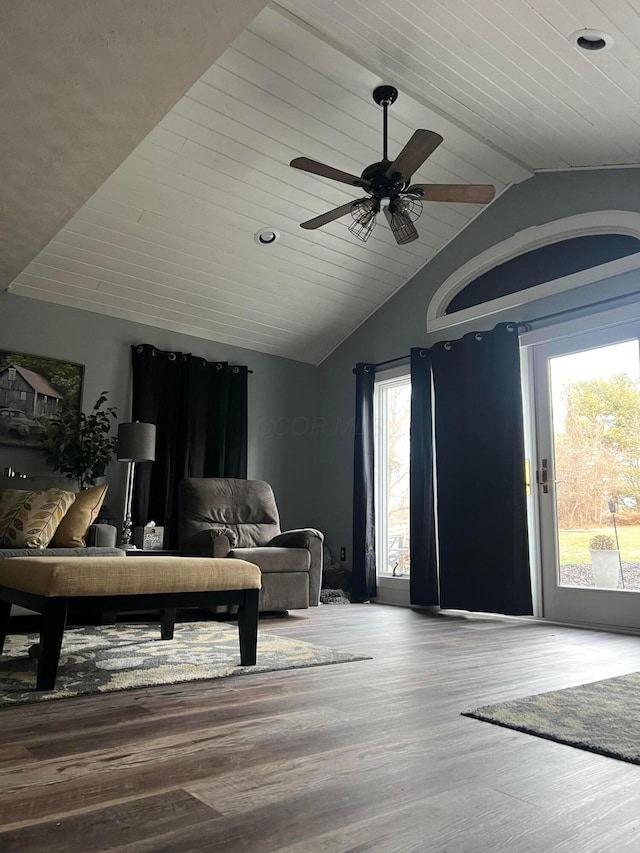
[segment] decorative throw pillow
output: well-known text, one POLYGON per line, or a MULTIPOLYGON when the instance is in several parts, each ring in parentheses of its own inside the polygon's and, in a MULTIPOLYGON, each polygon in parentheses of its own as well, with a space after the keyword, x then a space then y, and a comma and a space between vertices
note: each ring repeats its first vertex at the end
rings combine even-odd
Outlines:
POLYGON ((60 523, 50 543, 51 547, 64 548, 86 547, 86 539, 90 525, 94 522, 104 501, 108 486, 105 484, 82 490, 76 494, 75 500, 60 523))
POLYGON ((45 491, 26 491, 10 489, 5 491, 0 498, 0 547, 21 548, 44 548, 50 542, 57 527, 76 497, 73 492, 53 488, 45 491))

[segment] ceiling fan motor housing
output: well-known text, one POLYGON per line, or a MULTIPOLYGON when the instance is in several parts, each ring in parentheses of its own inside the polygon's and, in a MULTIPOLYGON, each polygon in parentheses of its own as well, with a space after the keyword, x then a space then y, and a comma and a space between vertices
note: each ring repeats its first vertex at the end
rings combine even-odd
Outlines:
POLYGON ((406 183, 402 176, 398 173, 394 173, 390 176, 386 174, 391 164, 391 160, 383 160, 366 167, 361 175, 362 179, 369 182, 370 186, 368 190, 373 196, 379 200, 386 197, 393 197, 399 194, 404 188, 406 183))

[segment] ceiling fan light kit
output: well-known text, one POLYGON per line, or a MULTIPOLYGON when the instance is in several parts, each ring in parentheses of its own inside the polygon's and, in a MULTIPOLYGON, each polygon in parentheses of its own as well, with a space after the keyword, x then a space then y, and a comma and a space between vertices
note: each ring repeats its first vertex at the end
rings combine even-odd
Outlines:
POLYGON ((300 224, 303 229, 315 229, 350 213, 353 221, 347 230, 365 243, 375 227, 377 215, 382 208, 398 246, 411 242, 419 237, 413 222, 418 219, 423 209, 422 201, 486 204, 494 198, 495 188, 491 185, 410 184, 412 176, 443 141, 443 137, 432 131, 421 129, 416 131, 393 162, 388 159, 388 107, 397 100, 398 92, 393 86, 381 85, 374 90, 373 99, 383 110, 383 147, 382 160, 367 166, 359 177, 305 157, 294 158, 290 163, 291 167, 363 189, 367 195, 300 224))
POLYGON ((355 236, 365 243, 372 232, 376 222, 376 216, 380 209, 380 204, 376 198, 367 198, 352 203, 351 208, 351 214, 353 218, 353 222, 349 225, 348 230, 355 236))
POLYGON ((419 235, 412 221, 418 219, 423 209, 422 203, 417 199, 413 200, 400 197, 392 201, 384 208, 384 212, 394 237, 399 245, 404 245, 417 239, 419 235))

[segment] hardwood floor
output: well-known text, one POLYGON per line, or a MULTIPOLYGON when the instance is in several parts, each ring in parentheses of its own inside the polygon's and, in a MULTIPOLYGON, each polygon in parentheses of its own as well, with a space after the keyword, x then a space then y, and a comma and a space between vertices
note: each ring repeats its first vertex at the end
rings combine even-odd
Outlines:
POLYGON ((263 630, 372 655, 367 661, 67 700, 0 711, 0 850, 4 853, 118 851, 237 851, 295 853, 359 851, 423 851, 427 853, 578 853, 640 851, 640 767, 460 716, 462 711, 487 703, 640 670, 640 638, 521 621, 437 615, 375 605, 324 606, 260 624, 263 630))

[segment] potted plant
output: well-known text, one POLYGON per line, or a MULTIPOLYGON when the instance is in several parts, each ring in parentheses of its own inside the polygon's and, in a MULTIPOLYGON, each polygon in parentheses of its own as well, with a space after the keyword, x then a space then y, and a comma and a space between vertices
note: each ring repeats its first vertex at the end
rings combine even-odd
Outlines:
POLYGON ((620 567, 620 554, 612 537, 605 534, 599 534, 592 537, 589 543, 593 573, 596 587, 617 589, 620 567))
POLYGON ((117 438, 111 435, 112 422, 117 416, 115 407, 105 407, 107 400, 107 392, 102 392, 89 415, 66 408, 48 418, 40 418, 45 433, 41 448, 46 455, 47 463, 70 479, 76 479, 80 489, 95 484, 96 480, 105 475, 106 469, 115 452, 117 438))

